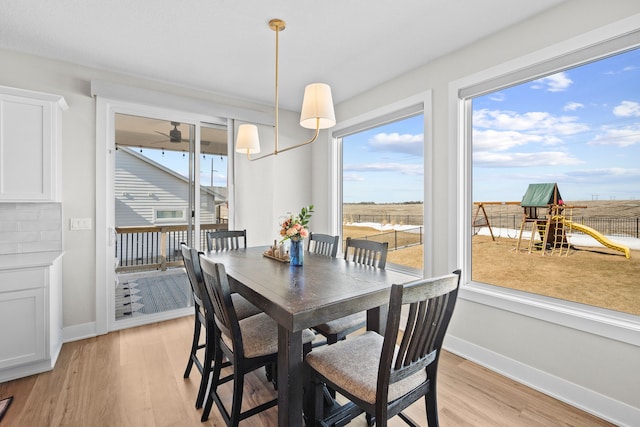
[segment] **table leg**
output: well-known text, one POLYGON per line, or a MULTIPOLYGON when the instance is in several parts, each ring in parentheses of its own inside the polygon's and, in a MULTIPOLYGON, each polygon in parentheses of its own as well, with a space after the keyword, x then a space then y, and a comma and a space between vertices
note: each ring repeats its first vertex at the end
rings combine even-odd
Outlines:
POLYGON ((388 306, 382 306, 371 309, 367 311, 367 330, 375 331, 382 335, 384 335, 386 327, 387 318, 388 310, 388 306))
POLYGON ((281 325, 278 328, 278 425, 281 427, 299 427, 303 425, 303 358, 302 335, 301 331, 293 332, 289 331, 281 325))

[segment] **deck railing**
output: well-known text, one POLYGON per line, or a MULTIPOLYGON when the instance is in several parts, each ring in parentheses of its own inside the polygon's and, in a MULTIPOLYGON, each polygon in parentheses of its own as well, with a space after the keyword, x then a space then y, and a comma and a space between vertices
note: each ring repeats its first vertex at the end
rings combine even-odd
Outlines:
MULTIPOLYGON (((125 272, 151 270, 165 270, 169 267, 182 266, 182 260, 180 249, 180 244, 187 241, 187 225, 166 225, 164 226, 132 226, 116 227, 116 236, 115 255, 118 262, 115 272, 125 272)), ((228 224, 200 224, 199 247, 206 248, 206 232, 216 230, 223 230, 228 228, 228 224)))

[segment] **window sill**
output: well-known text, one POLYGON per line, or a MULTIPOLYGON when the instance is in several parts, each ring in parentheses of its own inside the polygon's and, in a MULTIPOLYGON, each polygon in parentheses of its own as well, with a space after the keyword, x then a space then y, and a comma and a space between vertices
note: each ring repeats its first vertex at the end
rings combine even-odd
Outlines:
POLYGON ((640 347, 640 317, 628 314, 558 299, 490 285, 482 283, 471 282, 460 287, 459 298, 527 316, 562 326, 567 327, 634 345, 640 347))

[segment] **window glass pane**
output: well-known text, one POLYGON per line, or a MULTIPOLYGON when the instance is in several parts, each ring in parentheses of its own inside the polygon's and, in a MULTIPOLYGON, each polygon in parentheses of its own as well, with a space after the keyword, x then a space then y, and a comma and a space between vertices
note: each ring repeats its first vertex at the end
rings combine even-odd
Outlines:
POLYGON ((184 217, 183 210, 169 210, 171 211, 163 210, 160 210, 156 211, 156 218, 159 219, 169 219, 178 218, 183 219, 184 217))
POLYGON ((640 50, 636 49, 472 99, 473 155, 472 280, 633 314, 640 315, 640 166, 640 50))
POLYGON ((343 159, 343 211, 343 221, 342 234, 343 241, 349 237, 389 242, 389 249, 387 263, 395 264, 423 270, 423 197, 424 191, 423 140, 424 118, 421 114, 342 137, 343 159))

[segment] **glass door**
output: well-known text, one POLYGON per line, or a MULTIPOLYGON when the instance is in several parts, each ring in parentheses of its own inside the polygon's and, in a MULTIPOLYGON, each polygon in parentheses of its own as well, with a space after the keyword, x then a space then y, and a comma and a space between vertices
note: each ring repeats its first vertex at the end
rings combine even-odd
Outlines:
POLYGON ((222 179, 212 171, 226 173, 226 162, 222 165, 219 158, 226 159, 226 127, 166 120, 127 114, 115 113, 115 155, 113 179, 114 232, 115 246, 115 289, 114 300, 115 322, 139 324, 179 315, 192 305, 190 285, 184 271, 181 254, 181 242, 201 250, 206 249, 205 233, 226 216, 222 208, 226 202, 226 194, 222 189, 222 179), (216 177, 220 185, 214 188, 213 182, 216 177))

